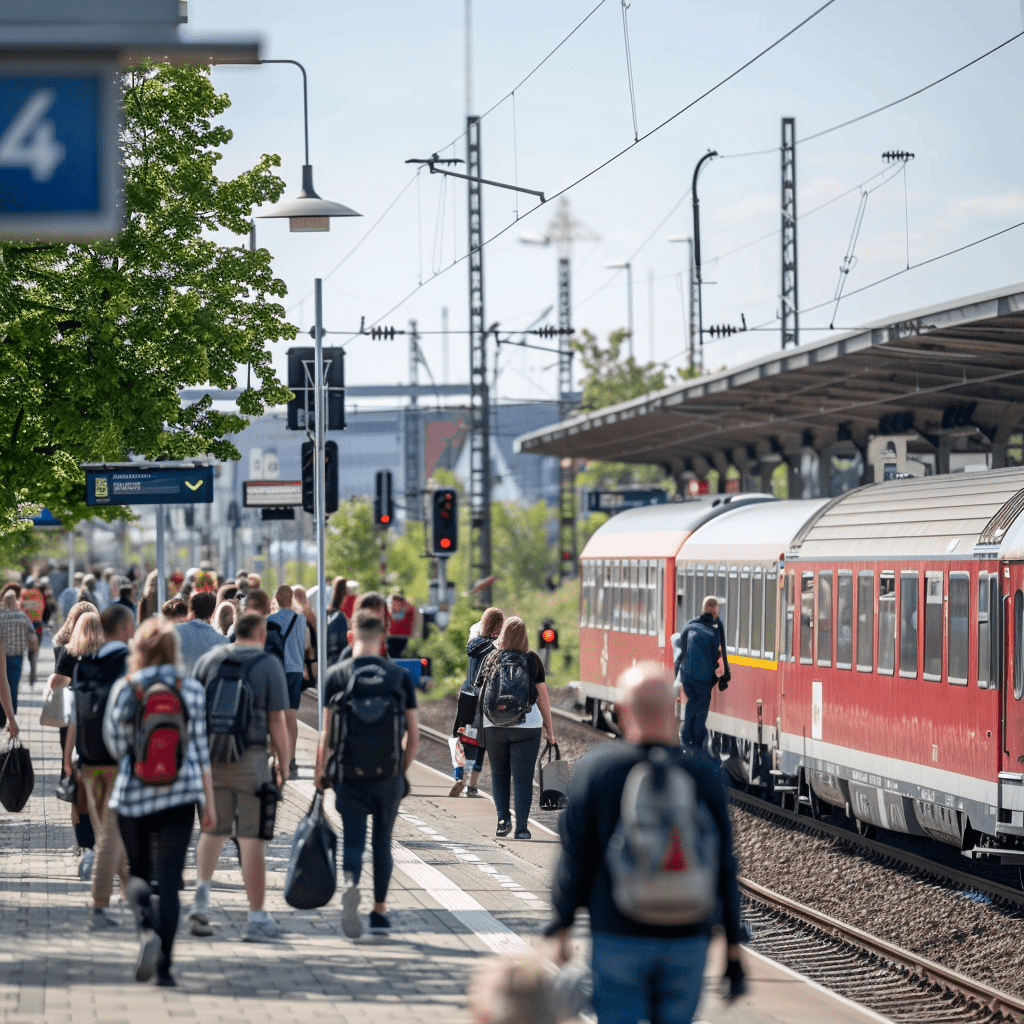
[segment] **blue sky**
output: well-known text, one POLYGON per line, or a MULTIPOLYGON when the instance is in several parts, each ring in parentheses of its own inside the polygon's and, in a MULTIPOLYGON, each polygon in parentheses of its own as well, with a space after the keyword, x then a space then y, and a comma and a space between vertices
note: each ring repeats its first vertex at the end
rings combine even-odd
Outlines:
MULTIPOLYGON (((320 195, 357 209, 363 218, 334 221, 329 234, 292 235, 281 221, 259 221, 258 240, 274 253, 277 273, 288 283, 290 316, 304 330, 312 324, 312 279, 325 277, 325 327, 341 331, 377 320, 424 281, 424 285, 382 321, 403 329, 413 317, 426 332, 440 330, 442 306, 449 309, 448 380, 468 380, 467 293, 466 246, 465 188, 405 165, 450 144, 465 157, 464 0, 378 0, 374 3, 247 0, 190 0, 188 33, 256 32, 263 38, 263 57, 299 59, 309 72, 311 158, 320 195), (407 184, 407 192, 343 267, 334 269, 407 184)), ((724 155, 707 165, 700 182, 706 323, 770 322, 778 311, 780 258, 778 235, 716 261, 715 257, 779 229, 779 119, 795 116, 798 139, 841 122, 930 83, 1024 29, 1023 0, 836 0, 827 10, 691 110, 567 193, 575 216, 602 238, 574 250, 574 322, 603 336, 626 322, 625 274, 603 268, 634 253, 688 189, 695 162, 710 147, 724 155), (766 156, 730 156, 768 148, 766 156)), ((904 174, 875 177, 846 288, 851 290, 925 259, 1024 220, 1024 134, 1019 130, 1023 37, 943 84, 886 112, 797 147, 798 213, 803 213, 885 170, 880 154, 894 148, 915 153, 904 174)), ((555 194, 634 140, 620 0, 608 0, 533 77, 482 122, 483 175, 555 194)), ((638 126, 641 136, 814 12, 821 0, 632 0, 628 16, 638 126)), ((480 114, 503 97, 596 6, 597 0, 476 0, 473 12, 473 108, 480 114)), ((486 317, 506 329, 523 328, 556 300, 556 253, 519 242, 520 231, 542 232, 555 211, 525 195, 485 188, 484 234, 513 226, 485 249, 486 317)), ((298 193, 302 160, 301 79, 294 67, 215 68, 213 82, 233 99, 223 121, 235 132, 219 171, 234 174, 267 151, 280 153, 289 196, 298 193)), ((1024 280, 1023 228, 843 300, 833 323, 845 327, 1024 280)), ((691 206, 687 198, 634 259, 636 354, 678 366, 684 363, 685 319, 678 277, 685 270, 686 248, 667 239, 692 233, 691 206)), ((860 199, 858 190, 799 221, 799 303, 806 308, 832 298, 860 199)), ((357 338, 348 345, 348 383, 403 383, 408 369, 406 343, 357 338)), ((551 398, 557 388, 552 356, 505 349, 500 364, 499 398, 551 398)), ((708 367, 733 365, 780 348, 774 327, 707 345, 708 367)), ((802 316, 803 340, 822 338, 834 312, 829 306, 802 316)), ((435 379, 443 377, 445 350, 440 336, 428 335, 422 344, 435 379)), ((283 374, 286 343, 275 361, 283 374)))

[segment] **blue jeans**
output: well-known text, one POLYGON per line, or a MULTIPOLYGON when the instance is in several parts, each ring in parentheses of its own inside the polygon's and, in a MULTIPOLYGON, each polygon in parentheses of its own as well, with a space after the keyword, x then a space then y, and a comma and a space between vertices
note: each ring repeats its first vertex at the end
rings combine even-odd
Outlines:
POLYGON ((385 903, 393 867, 391 847, 392 834, 401 799, 406 793, 406 780, 403 774, 396 778, 376 781, 342 782, 336 788, 336 806, 343 823, 343 871, 352 875, 354 883, 358 883, 361 874, 363 853, 366 841, 367 819, 372 816, 372 847, 374 882, 374 902, 385 903))
POLYGON ((492 794, 499 822, 510 819, 510 799, 514 788, 515 831, 526 830, 533 797, 533 779, 540 747, 541 727, 521 728, 485 727, 485 747, 490 760, 492 794))
POLYGON ((699 1002, 708 945, 707 935, 671 939, 594 933, 592 937, 593 1003, 599 1024, 637 1024, 642 1020, 653 1024, 690 1024, 699 1002))
POLYGON ((702 683, 687 677, 683 681, 683 691, 687 698, 684 713, 684 719, 680 734, 680 740, 682 745, 699 751, 703 750, 707 736, 706 723, 715 682, 702 683))
POLYGON ((23 664, 23 655, 6 655, 6 667, 7 677, 11 693, 11 698, 14 711, 17 713, 18 703, 18 690, 23 664))

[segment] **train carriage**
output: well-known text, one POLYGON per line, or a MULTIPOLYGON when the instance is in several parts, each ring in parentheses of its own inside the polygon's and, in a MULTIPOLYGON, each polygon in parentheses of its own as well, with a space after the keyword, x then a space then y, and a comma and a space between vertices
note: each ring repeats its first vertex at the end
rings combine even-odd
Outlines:
POLYGON ((584 553, 580 687, 597 712, 623 668, 645 656, 671 663, 667 637, 697 612, 706 593, 721 600, 733 680, 727 691, 714 693, 708 721, 710 751, 736 779, 816 811, 835 805, 863 830, 881 827, 955 843, 967 856, 994 855, 1013 861, 1024 857, 1024 486, 1024 468, 873 484, 829 501, 734 503, 702 518, 709 506, 695 503, 689 518, 672 519, 666 509, 686 510, 690 504, 644 509, 618 517, 596 532, 584 553), (660 600, 644 600, 638 588, 653 573, 667 583, 660 600), (655 629, 652 608, 661 607, 664 621, 655 629))

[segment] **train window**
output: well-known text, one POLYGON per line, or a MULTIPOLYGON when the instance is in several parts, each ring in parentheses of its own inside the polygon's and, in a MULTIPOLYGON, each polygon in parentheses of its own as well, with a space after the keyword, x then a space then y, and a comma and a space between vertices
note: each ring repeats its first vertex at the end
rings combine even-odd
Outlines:
MULTIPOLYGON (((978 637, 978 658, 977 681, 979 688, 988 688, 991 677, 991 635, 988 575, 982 572, 979 576, 978 591, 978 637)), ((952 573, 951 575, 951 601, 952 599, 952 573)), ((967 682, 966 675, 963 681, 967 682)))
POLYGON ((674 629, 677 631, 681 630, 689 598, 689 592, 686 588, 686 576, 685 571, 681 568, 677 568, 676 573, 675 623, 674 629))
POLYGON ((715 589, 710 592, 720 601, 727 595, 728 566, 720 565, 718 571, 715 589))
POLYGON ((764 613, 764 578, 762 572, 758 569, 752 580, 751 603, 751 634, 750 647, 752 655, 759 656, 762 649, 763 617, 764 613))
POLYGON ((990 688, 1002 690, 1004 684, 1005 662, 1004 641, 1003 636, 1005 617, 1002 611, 1002 602, 999 575, 994 573, 989 576, 989 599, 991 630, 990 657, 991 661, 991 677, 990 688))
POLYGON ((618 560, 612 560, 611 569, 611 584, 612 595, 610 628, 614 630, 620 630, 621 602, 620 575, 620 565, 618 560))
POLYGON ((724 616, 727 633, 727 646, 735 651, 739 645, 739 580, 738 571, 734 569, 728 577, 725 605, 724 609, 720 608, 720 616, 724 616))
POLYGON ((943 621, 943 574, 939 572, 927 572, 925 577, 924 654, 924 678, 930 680, 941 680, 942 673, 943 621))
POLYGON ((584 562, 580 562, 581 578, 580 622, 580 627, 588 625, 587 611, 589 600, 588 582, 589 580, 589 564, 584 562))
POLYGON ((871 672, 873 668, 874 630, 874 573, 869 571, 858 573, 857 614, 857 670, 863 672, 871 672))
POLYGON ((814 579, 812 573, 803 573, 801 581, 800 606, 800 663, 810 665, 813 661, 814 596, 814 579))
POLYGON ((1013 691, 1015 699, 1020 700, 1024 695, 1024 641, 1024 599, 1024 593, 1019 589, 1015 592, 1014 601, 1014 625, 1015 629, 1014 642, 1014 682, 1013 691))
POLYGON ((663 602, 660 598, 658 584, 661 575, 659 565, 654 561, 648 561, 648 613, 646 630, 649 635, 655 635, 659 634, 658 623, 663 612, 663 602))
POLYGON ((794 574, 791 572, 784 575, 784 601, 785 617, 782 644, 783 660, 793 660, 794 618, 794 574))
MULTIPOLYGON (((750 631, 751 579, 749 567, 744 567, 740 579, 739 604, 738 612, 739 616, 738 649, 741 653, 749 650, 750 642, 750 631)), ((736 615, 736 610, 732 613, 736 615)))
POLYGON ((642 583, 642 564, 635 560, 630 562, 630 568, 629 575, 631 595, 630 626, 630 632, 640 632, 642 623, 641 613, 643 609, 645 579, 642 583))
POLYGON ((614 594, 612 584, 612 573, 610 560, 604 560, 602 564, 603 581, 602 594, 601 623, 603 629, 611 629, 612 607, 614 594))
POLYGON ((895 581, 894 572, 884 572, 880 574, 878 596, 878 649, 877 664, 879 673, 892 675, 894 671, 895 659, 896 613, 895 581))
MULTIPOLYGON (((969 602, 970 578, 968 573, 950 572, 949 577, 949 594, 947 650, 947 677, 949 684, 968 685, 969 602)), ((985 646, 978 651, 984 651, 985 669, 985 678, 988 679, 988 631, 987 600, 988 592, 987 581, 982 578, 979 591, 979 605, 984 590, 985 622, 985 646)), ((979 686, 981 675, 981 665, 979 660, 979 686)), ((979 621, 979 640, 981 636, 981 625, 979 621)))
POLYGON ((694 566, 690 566, 687 570, 687 601, 684 605, 685 611, 685 621, 688 621, 695 617, 694 609, 696 602, 696 595, 697 587, 694 566))
POLYGON ((817 639, 817 662, 819 666, 832 666, 832 618, 833 614, 832 603, 833 575, 832 571, 821 571, 818 575, 817 639))
POLYGON ((648 566, 646 561, 640 561, 638 569, 638 592, 639 604, 637 628, 640 633, 645 634, 649 633, 648 623, 650 603, 650 597, 648 585, 648 566))
POLYGON ((900 572, 900 676, 914 679, 918 672, 919 598, 919 573, 914 572, 900 572))
POLYGON ((664 573, 660 564, 653 561, 655 576, 655 598, 652 610, 653 626, 652 631, 656 633, 659 646, 664 646, 665 641, 664 594, 664 573))
POLYGON ((765 579, 764 641, 763 642, 764 656, 769 659, 775 658, 776 650, 776 620, 778 604, 778 579, 776 573, 769 573, 765 579))
POLYGON ((852 669, 853 639, 853 576, 851 571, 839 571, 837 580, 836 643, 836 667, 842 669, 852 669))

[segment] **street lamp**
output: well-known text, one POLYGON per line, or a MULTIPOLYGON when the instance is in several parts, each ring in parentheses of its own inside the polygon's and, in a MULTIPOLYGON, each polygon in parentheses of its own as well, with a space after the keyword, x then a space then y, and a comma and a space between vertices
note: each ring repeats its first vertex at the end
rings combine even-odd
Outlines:
MULTIPOLYGON (((314 478, 314 515, 317 551, 316 563, 317 583, 317 600, 318 726, 322 722, 323 704, 322 679, 327 663, 325 552, 326 483, 325 470, 325 411, 323 366, 322 279, 315 278, 315 359, 314 393, 315 397, 314 436, 315 469, 314 478)), ((292 64, 300 69, 303 79, 305 162, 302 171, 302 191, 298 197, 278 203, 259 216, 266 219, 289 218, 291 231, 328 231, 331 217, 354 217, 362 215, 344 205, 321 199, 313 189, 312 170, 309 158, 307 75, 302 63, 292 60, 260 60, 261 64, 279 63, 292 64)), ((250 231, 250 244, 254 245, 254 232, 250 231)))
POLYGON ((702 296, 702 278, 700 244, 699 202, 697 190, 697 183, 699 174, 704 163, 718 155, 717 151, 709 150, 697 163, 694 170, 691 189, 694 227, 693 236, 693 258, 695 271, 697 294, 697 311, 698 343, 702 353, 703 339, 702 296))
POLYGON ((620 261, 616 262, 609 262, 604 264, 606 269, 625 269, 627 273, 628 309, 628 322, 629 352, 631 359, 634 355, 633 308, 633 291, 632 268, 631 262, 627 261, 620 261))

